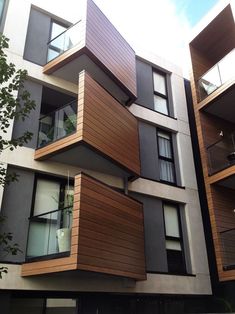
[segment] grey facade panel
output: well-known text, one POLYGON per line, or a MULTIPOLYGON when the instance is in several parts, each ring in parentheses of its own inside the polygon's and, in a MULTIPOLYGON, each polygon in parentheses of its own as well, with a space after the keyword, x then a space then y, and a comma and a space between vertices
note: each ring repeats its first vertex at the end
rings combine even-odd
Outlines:
POLYGON ((166 250, 165 243, 164 220, 163 215, 162 201, 158 199, 141 195, 135 194, 132 196, 137 199, 143 203, 144 211, 145 249, 146 261, 146 266, 147 272, 166 272, 168 271, 166 250))
POLYGON ((27 34, 24 53, 24 59, 40 65, 45 65, 47 61, 47 44, 49 40, 50 34, 51 20, 50 16, 43 13, 32 8, 30 14, 27 34))
POLYGON ((35 149, 37 145, 38 131, 39 124, 40 112, 42 93, 42 85, 36 83, 31 81, 26 81, 25 84, 25 89, 30 93, 31 97, 31 99, 35 101, 36 103, 36 108, 30 112, 29 117, 24 120, 25 121, 20 120, 16 120, 14 123, 13 132, 13 138, 16 138, 20 136, 26 131, 32 132, 33 136, 32 140, 27 143, 23 145, 27 147, 33 148, 35 149))
POLYGON ((149 124, 141 122, 139 122, 139 130, 140 148, 141 170, 141 176, 149 178, 155 180, 159 180, 160 178, 159 172, 158 157, 157 142, 156 131, 156 127, 153 126, 149 124))
POLYGON ((28 217, 30 216, 32 199, 33 194, 34 180, 34 173, 30 171, 26 171, 18 168, 8 167, 8 173, 16 172, 19 176, 18 182, 13 182, 8 186, 6 186, 4 191, 1 212, 2 215, 6 217, 5 223, 0 226, 0 232, 13 232, 13 243, 17 243, 19 247, 23 252, 18 254, 14 256, 10 254, 5 257, 4 260, 10 262, 21 263, 24 261, 27 242, 28 228, 28 217))
POLYGON ((136 62, 137 82, 137 98, 136 103, 140 105, 144 106, 150 109, 154 109, 154 100, 153 93, 154 95, 153 86, 153 80, 152 67, 148 64, 141 61, 137 59, 136 62))

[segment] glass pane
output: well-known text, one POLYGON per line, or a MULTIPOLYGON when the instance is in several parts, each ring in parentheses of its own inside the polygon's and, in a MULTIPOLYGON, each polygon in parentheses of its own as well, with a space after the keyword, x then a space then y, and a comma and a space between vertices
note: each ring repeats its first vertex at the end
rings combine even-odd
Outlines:
MULTIPOLYGON (((180 237, 179 223, 178 218, 178 208, 172 205, 166 204, 164 206, 164 210, 165 226, 166 236, 179 237, 180 237)), ((171 242, 173 241, 168 241, 171 242)))
POLYGON ((172 153, 170 137, 167 133, 158 132, 158 139, 159 155, 163 157, 165 157, 171 159, 172 157, 172 153))
POLYGON ((202 97, 205 93, 205 95, 209 95, 218 88, 221 84, 218 68, 218 66, 216 65, 205 74, 199 81, 200 92, 202 95, 202 97))
POLYGON ((49 38, 53 39, 54 38, 66 30, 66 27, 63 26, 54 22, 52 24, 51 37, 49 38))
POLYGON ((161 97, 157 95, 154 95, 154 110, 162 113, 167 115, 169 114, 168 112, 167 101, 166 99, 161 97))
POLYGON ((5 1, 6 0, 0 0, 0 21, 2 16, 2 15, 4 7, 5 1))
POLYGON ((77 314, 76 307, 76 300, 72 299, 47 299, 46 302, 46 309, 45 314, 77 314))
POLYGON ((53 181, 42 179, 38 179, 37 181, 37 185, 35 198, 34 211, 34 216, 44 213, 54 211, 52 210, 57 210, 59 207, 60 184, 60 183, 53 181))
POLYGON ((231 65, 235 64, 235 51, 233 51, 230 53, 224 58, 220 61, 218 65, 219 65, 219 69, 222 83, 224 83, 230 79, 234 76, 234 69, 231 65))
POLYGON ((173 162, 168 161, 160 159, 159 158, 160 168, 160 178, 161 180, 173 183, 175 182, 174 170, 174 166, 173 162))
POLYGON ((165 75, 162 75, 156 72, 153 72, 154 89, 154 91, 155 91, 164 95, 166 95, 166 84, 165 75))
POLYGON ((51 48, 48 48, 48 53, 47 60, 48 62, 52 60, 61 54, 60 53, 60 52, 57 51, 51 48))
POLYGON ((180 242, 168 240, 166 240, 166 249, 171 250, 180 251, 182 250, 180 242))
POLYGON ((77 123, 77 101, 73 101, 73 102, 45 116, 40 119, 39 130, 38 143, 38 147, 40 147, 66 136, 76 131, 77 123))

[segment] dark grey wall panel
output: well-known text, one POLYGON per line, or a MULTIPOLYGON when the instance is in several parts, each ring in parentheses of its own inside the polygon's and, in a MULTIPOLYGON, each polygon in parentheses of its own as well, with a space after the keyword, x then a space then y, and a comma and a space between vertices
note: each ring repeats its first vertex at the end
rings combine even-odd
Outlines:
POLYGON ((149 124, 141 122, 139 122, 139 130, 140 148, 141 170, 141 176, 149 178, 154 180, 158 180, 160 179, 159 172, 158 157, 157 142, 156 131, 156 127, 153 126, 149 124))
POLYGON ((22 135, 25 131, 29 131, 33 133, 33 137, 31 141, 27 143, 24 144, 24 146, 32 148, 36 148, 37 144, 38 132, 39 124, 40 112, 42 93, 42 85, 36 83, 31 81, 26 81, 25 84, 25 88, 31 95, 31 99, 35 101, 36 105, 36 108, 30 112, 29 117, 24 120, 25 121, 20 120, 16 120, 14 123, 13 132, 13 138, 16 138, 22 135))
POLYGON ((172 135, 172 142, 173 150, 174 160, 175 168, 176 178, 176 182, 177 186, 182 186, 181 176, 179 164, 179 157, 178 153, 177 144, 176 134, 174 132, 172 135))
POLYGON ((25 253, 27 241, 28 225, 28 217, 30 216, 32 197, 33 193, 34 179, 34 174, 33 172, 11 167, 9 167, 8 172, 16 172, 19 176, 18 182, 14 182, 7 186, 4 191, 1 212, 7 218, 4 225, 0 225, 0 232, 4 231, 13 233, 13 242, 18 243, 20 248, 23 252, 15 256, 9 255, 4 258, 5 261, 16 262, 23 262, 25 257, 25 253))
POLYGON ((145 240, 145 244, 146 264, 147 272, 166 272, 168 271, 166 251, 165 244, 164 221, 163 214, 162 201, 158 199, 136 194, 131 195, 143 203, 144 211, 144 220, 145 240))
POLYGON ((50 33, 51 17, 43 13, 32 8, 30 14, 27 34, 24 53, 24 59, 40 65, 45 65, 47 61, 47 44, 49 39, 50 33))
POLYGON ((153 84, 153 80, 152 67, 148 64, 141 61, 137 59, 136 61, 137 81, 137 98, 136 103, 146 107, 150 109, 154 109, 153 84))

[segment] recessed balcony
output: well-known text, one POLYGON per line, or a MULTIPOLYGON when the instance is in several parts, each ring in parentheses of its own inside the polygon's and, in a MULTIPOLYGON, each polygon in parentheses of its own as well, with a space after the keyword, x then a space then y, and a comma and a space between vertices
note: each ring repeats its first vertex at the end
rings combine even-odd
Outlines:
MULTIPOLYGON (((78 94, 78 99, 60 107, 53 111, 45 114, 41 118, 39 122, 38 147, 35 152, 35 160, 51 160, 83 168, 102 172, 121 177, 127 177, 140 175, 139 139, 138 132, 138 122, 136 118, 104 89, 89 75, 83 70, 79 75, 78 94)), ((44 108, 48 108, 45 104, 44 108)))
POLYGON ((26 261, 22 266, 22 276, 28 276, 69 271, 78 271, 80 270, 113 275, 142 280, 146 279, 144 243, 144 234, 143 207, 141 203, 124 194, 117 191, 83 173, 75 176, 74 186, 73 203, 73 207, 69 206, 58 210, 55 210, 31 217, 30 220, 26 261))
POLYGON ((235 76, 234 69, 232 65, 235 64, 235 49, 234 49, 221 60, 204 74, 202 76, 198 81, 199 90, 200 98, 201 101, 218 89, 221 86, 230 80, 232 80, 235 76))
POLYGON ((123 104, 131 104, 136 98, 136 80, 135 53, 125 40, 94 3, 92 0, 86 0, 85 7, 81 6, 81 19, 75 24, 51 40, 48 44, 48 63, 44 66, 43 73, 48 74, 52 74, 77 84, 78 77, 78 73, 84 69, 88 71, 103 87, 108 90, 110 94, 123 104))
POLYGON ((220 233, 221 244, 222 248, 223 260, 223 266, 224 270, 230 270, 235 269, 235 228, 231 228, 233 229, 228 229, 221 232, 220 233))

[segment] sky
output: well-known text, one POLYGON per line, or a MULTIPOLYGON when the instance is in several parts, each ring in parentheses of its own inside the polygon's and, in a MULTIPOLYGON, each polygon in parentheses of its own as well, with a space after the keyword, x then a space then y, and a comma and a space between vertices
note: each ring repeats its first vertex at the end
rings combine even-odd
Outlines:
MULTIPOLYGON (((184 76, 188 76, 188 69, 190 64, 188 50, 188 44, 192 30, 196 23, 216 4, 226 0, 93 0, 109 19, 137 53, 143 50, 157 55, 182 67, 184 76)), ((59 16, 66 18, 72 22, 76 22, 78 18, 79 6, 80 0, 67 0, 59 5, 58 0, 34 0, 34 2, 43 2, 46 9, 54 12, 59 16)))
POLYGON ((142 51, 143 47, 147 51, 158 55, 182 67, 183 68, 184 76, 188 77, 189 67, 188 41, 193 28, 197 23, 213 6, 217 4, 220 0, 144 0, 93 0, 117 28, 124 37, 137 52, 142 51))

